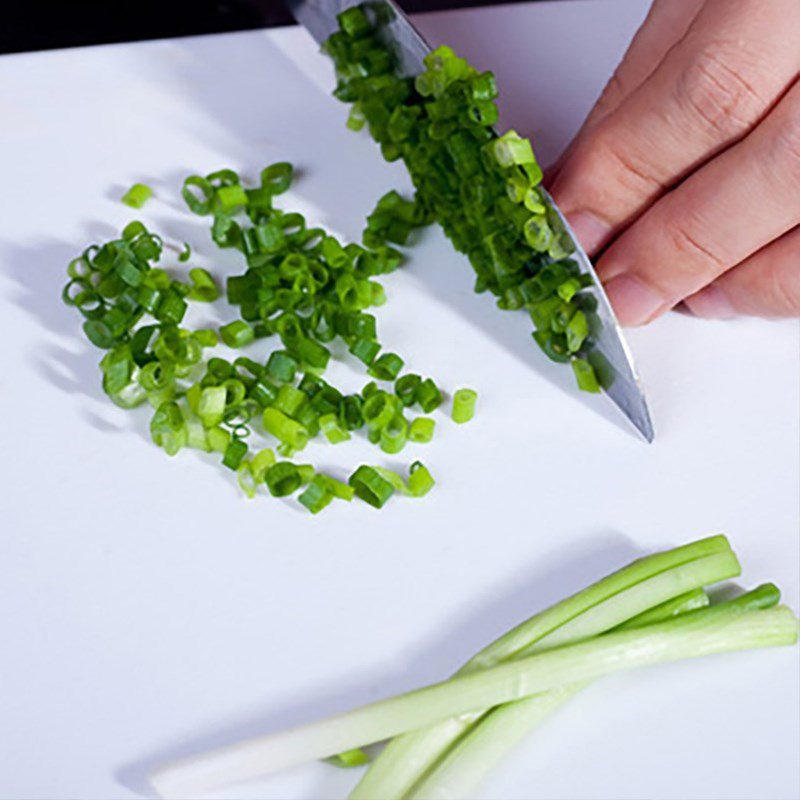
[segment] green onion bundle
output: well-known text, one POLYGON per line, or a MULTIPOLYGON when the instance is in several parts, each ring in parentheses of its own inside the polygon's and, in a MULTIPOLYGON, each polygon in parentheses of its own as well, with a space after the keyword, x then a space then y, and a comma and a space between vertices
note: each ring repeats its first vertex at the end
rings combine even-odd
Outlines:
POLYGON ((444 45, 425 57, 425 71, 413 79, 398 77, 396 58, 380 38, 381 12, 365 5, 348 8, 339 15, 340 29, 325 42, 322 49, 334 60, 338 83, 333 95, 352 106, 347 125, 356 130, 366 126, 388 161, 403 159, 417 191, 416 204, 408 204, 391 191, 378 204, 365 233, 371 243, 404 242, 414 225, 437 221, 458 250, 467 255, 477 275, 475 290, 493 292, 501 309, 526 309, 535 325, 534 339, 550 359, 571 364, 581 390, 599 392, 602 358, 592 347, 592 334, 599 324, 596 296, 585 290, 593 283, 569 256, 575 247, 559 219, 547 203, 540 188, 542 173, 529 142, 512 130, 497 138, 491 128, 498 120, 496 83, 492 72, 480 73, 444 45))
MULTIPOLYGON (((119 405, 129 409, 147 402, 155 409, 150 422, 151 439, 171 457, 186 447, 218 454, 223 465, 236 473, 242 492, 252 498, 263 485, 273 497, 285 497, 299 492, 298 501, 314 515, 336 499, 350 501, 355 496, 380 509, 395 492, 420 498, 434 485, 428 469, 414 461, 407 479, 368 464, 355 469, 347 484, 290 460, 318 436, 334 446, 346 442, 359 429, 386 454, 398 454, 407 444, 431 441, 435 422, 428 416, 407 417, 410 412, 432 413, 444 399, 434 380, 403 371, 405 361, 394 352, 383 351, 373 310, 385 301, 385 291, 375 278, 395 271, 404 256, 383 240, 404 243, 412 229, 428 221, 417 204, 392 193, 381 199, 368 221, 365 245, 343 244, 320 228, 309 228, 303 215, 278 209, 273 200, 291 186, 293 167, 284 161, 264 168, 258 187, 246 188, 235 171, 227 169, 185 179, 182 194, 193 213, 212 216, 211 237, 219 247, 240 250, 247 264, 245 273, 228 278, 225 295, 239 316, 215 330, 189 330, 181 325, 190 302, 212 302, 221 295, 212 275, 202 268, 189 268, 187 281, 175 279, 157 265, 164 252, 163 241, 138 221, 128 224, 119 239, 90 247, 70 263, 62 299, 83 314, 85 336, 106 353, 101 362, 104 391, 119 405), (371 379, 360 392, 345 394, 322 377, 331 357, 330 342, 340 340, 371 379), (237 350, 270 336, 280 342, 263 363, 242 355, 231 360, 204 352, 220 343, 237 350), (278 446, 255 449, 248 442, 256 431, 274 439, 278 446)), ((192 250, 185 242, 177 261, 190 261, 192 250)))
POLYGON ((359 765, 367 760, 361 747, 391 738, 389 745, 367 771, 350 797, 388 800, 475 797, 475 785, 519 741, 554 710, 602 676, 649 665, 746 649, 796 644, 799 621, 788 607, 778 605, 781 594, 773 584, 765 584, 730 600, 712 604, 703 587, 737 576, 741 567, 725 536, 715 536, 642 558, 525 621, 482 650, 449 680, 292 729, 254 738, 160 767, 151 780, 162 798, 185 797, 323 757, 340 766, 359 765))

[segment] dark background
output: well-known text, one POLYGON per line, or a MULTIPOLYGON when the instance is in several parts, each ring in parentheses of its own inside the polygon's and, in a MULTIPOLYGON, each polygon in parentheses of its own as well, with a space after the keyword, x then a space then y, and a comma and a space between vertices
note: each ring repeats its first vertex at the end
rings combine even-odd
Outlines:
MULTIPOLYGON (((0 0, 0 53, 16 52, 211 33, 289 24, 293 21, 280 0, 0 0)), ((492 0, 400 0, 401 6, 408 12, 422 11, 491 4, 492 0)))

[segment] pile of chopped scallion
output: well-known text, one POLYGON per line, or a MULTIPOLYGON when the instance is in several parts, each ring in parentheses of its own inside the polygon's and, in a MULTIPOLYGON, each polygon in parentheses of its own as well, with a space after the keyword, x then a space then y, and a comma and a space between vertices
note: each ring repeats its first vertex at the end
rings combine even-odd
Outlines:
POLYGON ((740 575, 740 565, 725 536, 713 536, 640 559, 524 621, 480 651, 449 679, 388 699, 284 731, 269 733, 162 766, 150 776, 161 798, 193 797, 229 784, 322 758, 340 766, 359 766, 370 760, 362 746, 389 741, 350 795, 351 800, 465 800, 476 797, 476 788, 492 768, 547 716, 604 676, 649 665, 747 649, 796 644, 799 622, 790 608, 781 605, 779 588, 768 583, 727 600, 713 600, 703 588, 740 575))
MULTIPOLYGON (((244 273, 227 279, 227 301, 239 311, 237 318, 217 329, 189 330, 181 325, 190 302, 213 302, 221 294, 210 272, 200 268, 188 269, 188 280, 178 280, 158 265, 164 250, 162 239, 138 220, 126 225, 119 239, 91 246, 70 263, 62 299, 85 317, 83 329, 90 342, 106 351, 101 363, 104 391, 118 405, 128 409, 148 402, 154 410, 150 423, 151 439, 171 456, 186 447, 219 454, 223 465, 236 473, 243 492, 252 498, 262 485, 276 498, 299 493, 298 501, 315 514, 336 499, 351 501, 354 496, 379 509, 395 493, 421 498, 434 486, 433 476, 421 462, 413 461, 406 477, 380 466, 360 465, 346 483, 294 460, 312 438, 321 437, 333 446, 347 441, 360 430, 386 454, 398 454, 408 442, 427 444, 434 436, 435 420, 430 416, 443 402, 443 392, 431 378, 404 371, 405 361, 395 353, 382 350, 373 309, 385 302, 384 287, 375 279, 397 269, 404 255, 387 242, 404 243, 412 229, 430 222, 420 205, 391 192, 384 196, 368 219, 363 245, 342 243, 321 228, 309 228, 302 214, 280 210, 273 201, 292 184, 293 166, 282 161, 262 170, 259 186, 247 188, 230 168, 186 179, 181 193, 192 212, 211 217, 211 237, 219 247, 240 250, 248 266, 244 273), (322 377, 331 357, 328 343, 339 338, 371 379, 358 393, 345 394, 322 377), (231 360, 207 352, 220 343, 237 350, 269 336, 280 343, 263 363, 243 355, 231 360), (253 447, 255 433, 274 439, 278 446, 253 447)), ((473 417, 476 394, 464 388, 454 394, 452 417, 459 424, 473 417)), ((142 205, 150 195, 139 183, 122 199, 142 205)), ((190 261, 191 248, 186 243, 177 261, 190 261)))
MULTIPOLYGON (((391 9, 378 3, 348 8, 339 15, 339 30, 330 36, 322 48, 334 61, 338 83, 333 95, 351 105, 348 126, 356 131, 366 126, 388 161, 403 159, 417 191, 416 200, 441 227, 457 249, 467 255, 477 275, 475 290, 493 292, 501 309, 528 311, 536 329, 532 336, 547 356, 557 362, 571 363, 579 388, 596 393, 612 379, 601 354, 593 348, 592 339, 598 329, 597 298, 588 290, 593 280, 569 256, 575 245, 540 189, 542 175, 530 142, 512 130, 497 138, 492 127, 498 120, 497 91, 493 72, 480 73, 444 45, 424 58, 426 70, 413 78, 399 76, 397 59, 380 37, 380 29, 391 9)), ((391 223, 377 228, 390 241, 400 241, 405 234, 405 225, 391 223)))

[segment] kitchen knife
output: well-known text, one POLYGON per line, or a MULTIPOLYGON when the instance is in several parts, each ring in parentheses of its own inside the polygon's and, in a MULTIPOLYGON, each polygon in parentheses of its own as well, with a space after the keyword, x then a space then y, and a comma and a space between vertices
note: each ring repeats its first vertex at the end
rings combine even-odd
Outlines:
MULTIPOLYGON (((604 391, 649 443, 653 441, 654 431, 643 390, 629 349, 606 295, 590 261, 562 214, 548 193, 543 189, 544 197, 559 217, 572 241, 575 249, 571 255, 578 263, 582 273, 588 273, 593 279, 592 289, 598 301, 593 337, 594 347, 590 357, 604 391)), ((382 12, 379 33, 396 54, 401 75, 414 76, 425 70, 423 58, 432 50, 401 9, 391 0, 379 0, 367 6, 382 6, 382 12)), ((338 28, 337 14, 349 7, 360 4, 361 0, 285 0, 293 15, 311 34, 320 45, 338 28)))

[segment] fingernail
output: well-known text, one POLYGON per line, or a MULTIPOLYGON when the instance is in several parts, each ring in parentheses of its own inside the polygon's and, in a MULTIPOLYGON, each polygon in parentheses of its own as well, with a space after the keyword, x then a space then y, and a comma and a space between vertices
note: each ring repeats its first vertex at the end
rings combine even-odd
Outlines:
POLYGON ((567 215, 567 219, 574 233, 585 250, 591 254, 597 251, 607 238, 610 232, 609 226, 594 215, 585 211, 577 211, 567 215))
POLYGON ((684 301, 686 305, 695 316, 713 319, 730 319, 738 315, 726 295, 719 287, 711 285, 691 296, 684 301))
POLYGON ((620 323, 625 326, 635 326, 644 324, 649 321, 659 313, 668 309, 670 304, 652 288, 633 276, 622 274, 611 279, 603 286, 620 323))

